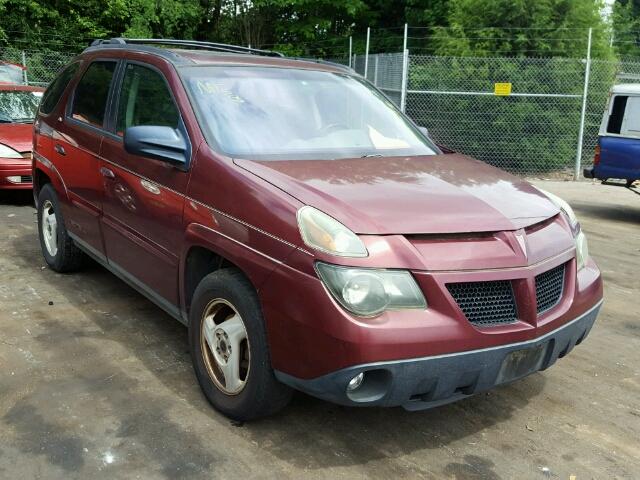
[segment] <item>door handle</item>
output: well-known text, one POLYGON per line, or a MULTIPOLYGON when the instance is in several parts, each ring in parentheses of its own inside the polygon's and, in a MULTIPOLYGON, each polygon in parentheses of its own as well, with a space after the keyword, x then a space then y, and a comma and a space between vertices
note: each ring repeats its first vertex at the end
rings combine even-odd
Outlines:
POLYGON ((56 152, 60 155, 65 156, 66 154, 66 152, 63 146, 59 144, 56 144, 54 147, 55 152, 56 152))
POLYGON ((100 173, 103 177, 111 179, 115 178, 115 175, 113 171, 108 168, 104 167, 101 167, 100 169, 100 173))
POLYGON ((160 188, 151 182, 148 181, 144 179, 140 181, 141 186, 146 190, 153 194, 158 195, 161 193, 160 188))

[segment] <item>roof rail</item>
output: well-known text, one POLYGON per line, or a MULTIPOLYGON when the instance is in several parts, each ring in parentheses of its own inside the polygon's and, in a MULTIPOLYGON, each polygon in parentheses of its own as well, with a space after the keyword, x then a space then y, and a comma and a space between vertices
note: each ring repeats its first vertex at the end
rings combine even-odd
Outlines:
POLYGON ((234 45, 192 40, 158 39, 148 38, 150 39, 134 39, 118 37, 109 39, 100 39, 94 40, 91 44, 92 47, 102 46, 125 45, 129 44, 136 45, 159 45, 187 47, 230 53, 238 53, 249 54, 273 57, 283 57, 283 53, 272 51, 252 48, 234 45))
POLYGON ((352 72, 356 70, 346 65, 336 62, 322 59, 307 57, 287 57, 288 59, 293 60, 297 60, 316 63, 324 65, 333 66, 341 69, 346 71, 350 71, 352 72))

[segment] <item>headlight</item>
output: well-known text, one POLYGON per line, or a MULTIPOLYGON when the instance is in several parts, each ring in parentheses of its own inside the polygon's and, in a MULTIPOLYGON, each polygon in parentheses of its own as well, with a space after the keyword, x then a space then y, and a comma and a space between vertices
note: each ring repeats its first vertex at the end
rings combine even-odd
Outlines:
POLYGON ((588 249, 587 239, 573 210, 567 202, 555 195, 539 188, 537 189, 547 196, 555 205, 559 207, 569 224, 576 243, 576 253, 577 269, 579 270, 585 266, 589 256, 588 249))
POLYGON ((15 150, 3 144, 0 144, 0 158, 23 158, 21 154, 15 150))
POLYGON ((424 309, 428 306, 423 295, 409 271, 343 267, 321 263, 317 263, 316 267, 321 279, 336 300, 347 310, 359 316, 372 317, 386 310, 411 309, 424 309))
POLYGON ((299 210, 297 216, 298 224, 302 238, 306 245, 313 249, 339 256, 352 257, 365 257, 369 255, 365 246, 358 236, 339 222, 321 211, 309 206, 305 206, 299 210))

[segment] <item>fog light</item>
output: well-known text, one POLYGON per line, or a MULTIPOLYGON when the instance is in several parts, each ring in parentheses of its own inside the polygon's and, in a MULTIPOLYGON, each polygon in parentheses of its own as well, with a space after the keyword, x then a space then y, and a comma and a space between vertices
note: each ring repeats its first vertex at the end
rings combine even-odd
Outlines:
POLYGON ((14 183, 21 183, 21 176, 10 176, 6 177, 9 182, 14 183))
POLYGON ((361 385, 363 381, 364 377, 364 372, 361 372, 350 380, 347 386, 347 391, 351 392, 359 388, 361 385))

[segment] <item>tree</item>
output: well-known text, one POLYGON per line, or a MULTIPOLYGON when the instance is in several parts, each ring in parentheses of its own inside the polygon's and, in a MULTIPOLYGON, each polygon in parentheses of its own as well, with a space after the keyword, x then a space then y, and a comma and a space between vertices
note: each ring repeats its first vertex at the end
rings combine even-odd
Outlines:
POLYGON ((615 52, 622 56, 640 56, 640 0, 617 0, 614 4, 612 18, 615 52))
POLYGON ((605 57, 609 54, 608 39, 608 27, 602 14, 603 2, 598 0, 450 0, 450 8, 448 18, 450 27, 439 31, 435 39, 437 53, 446 55, 505 56, 584 57, 587 45, 587 31, 589 27, 594 27, 592 55, 596 57, 605 57))

